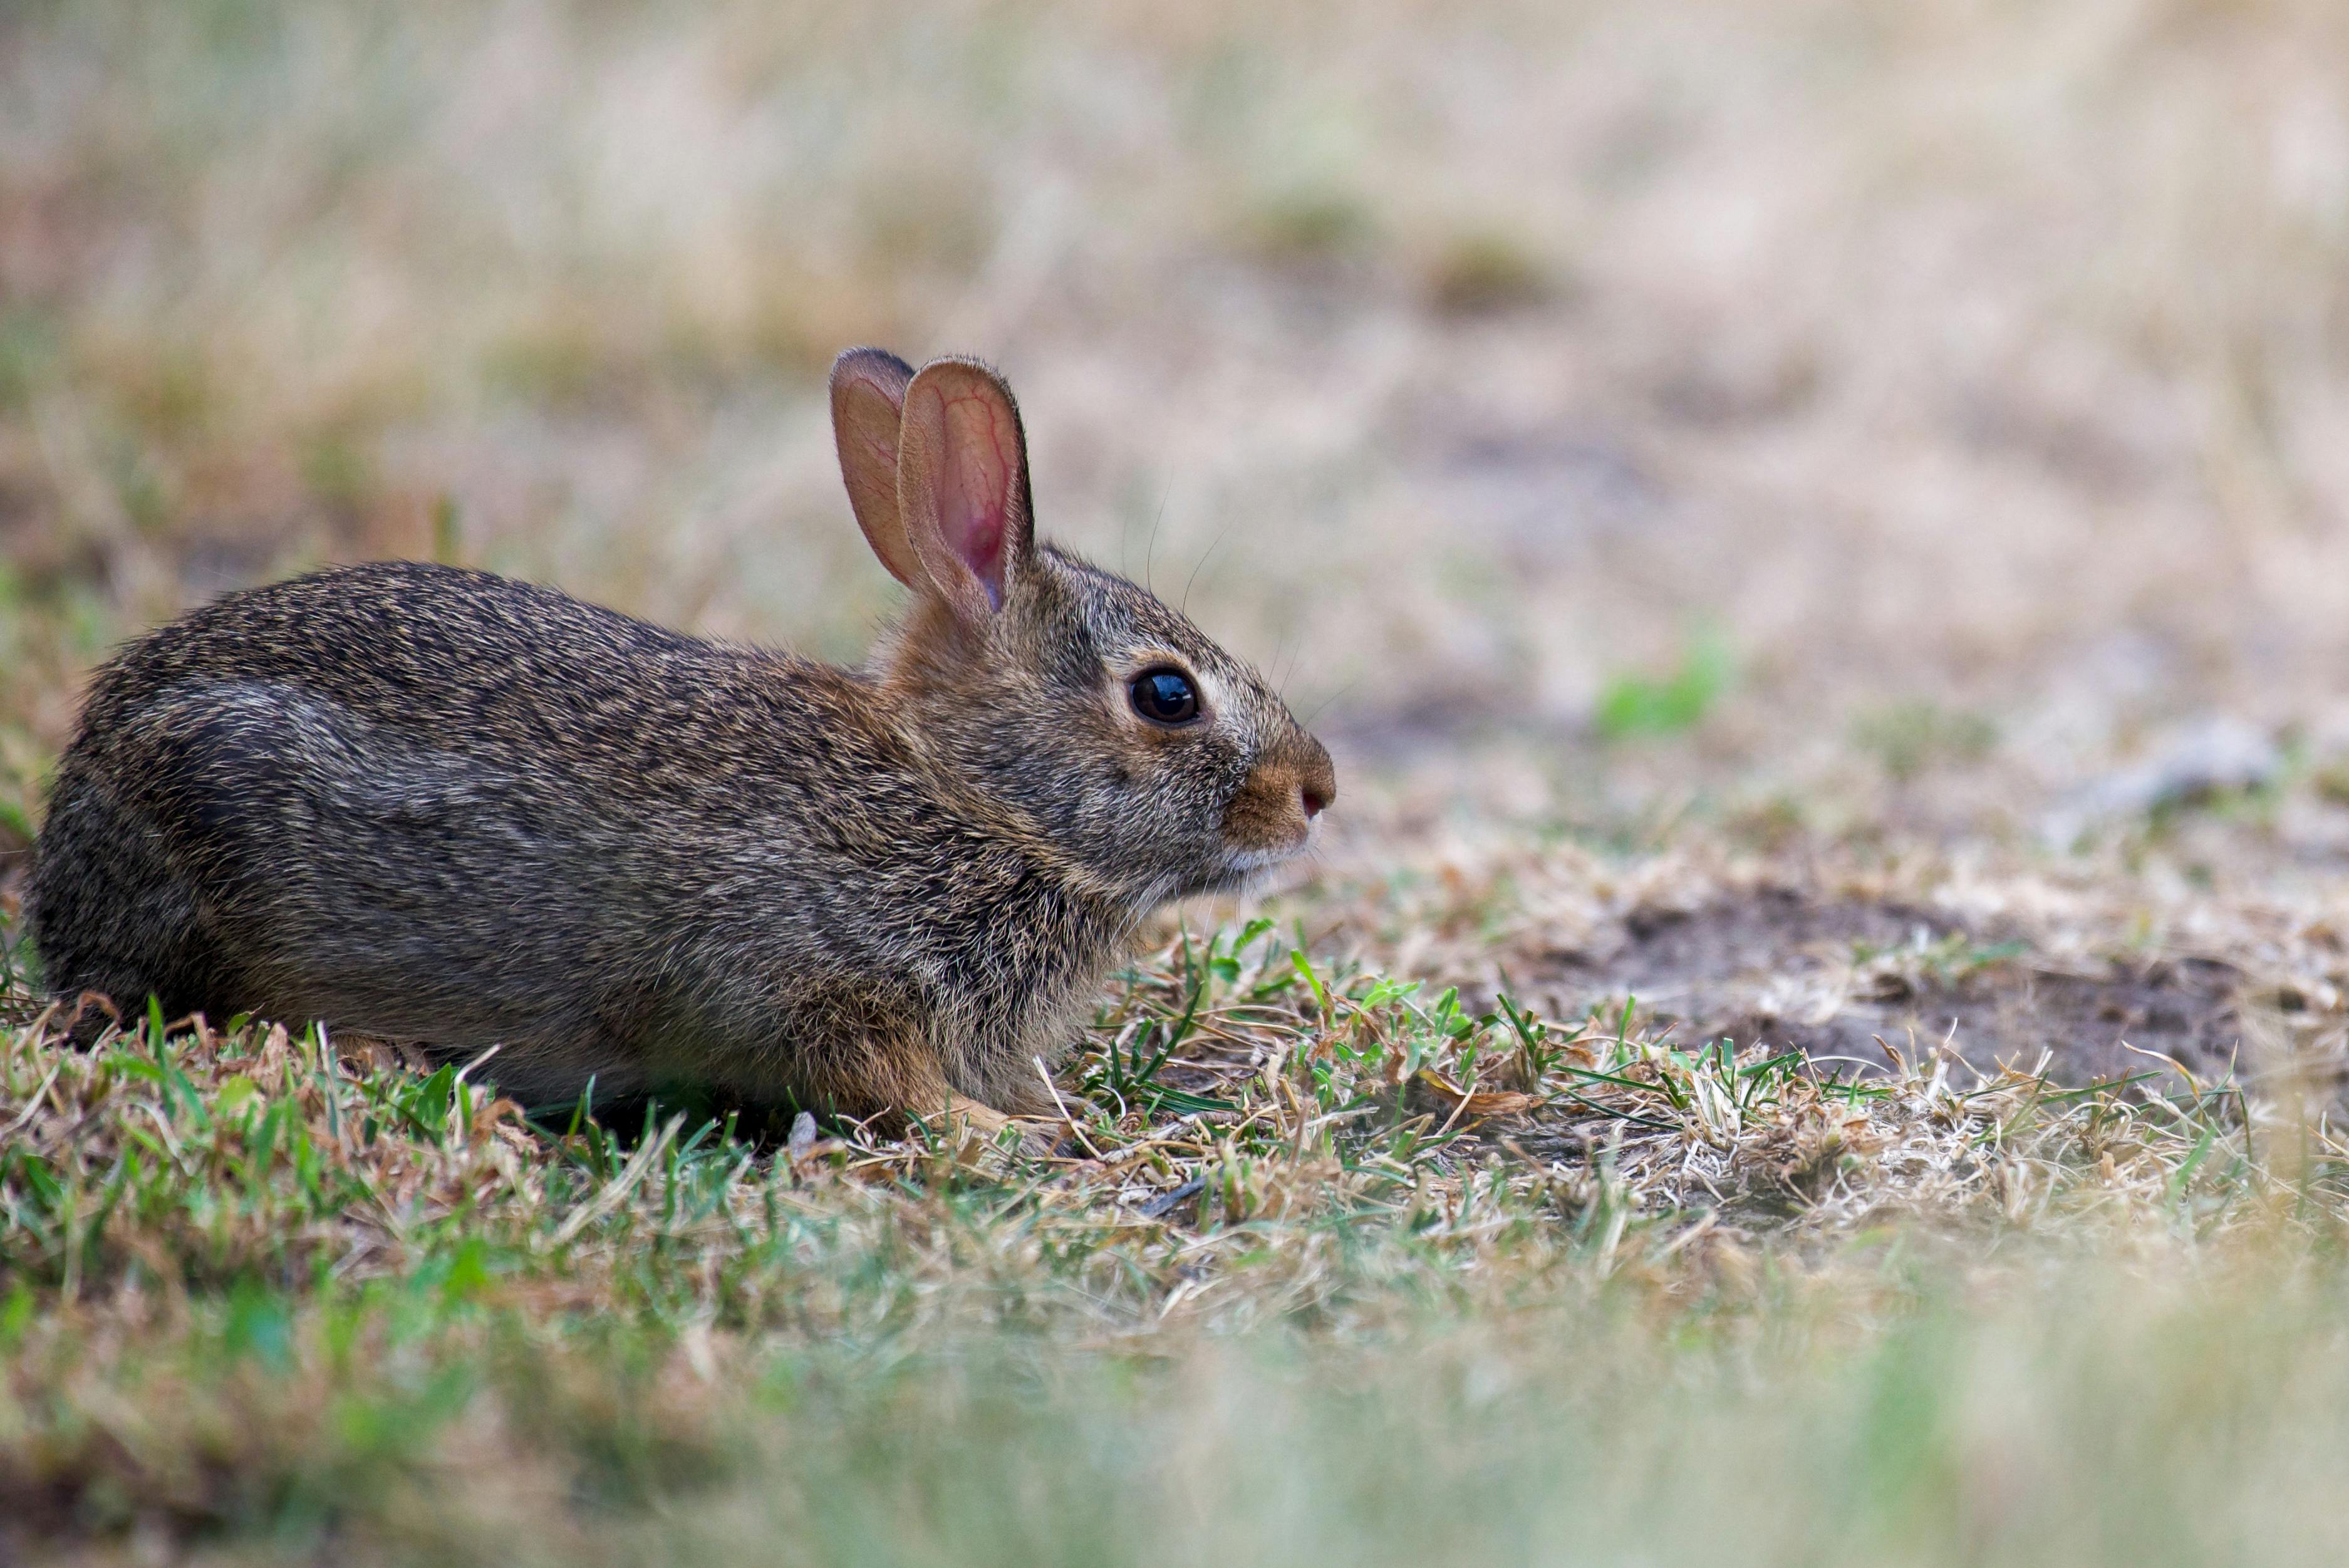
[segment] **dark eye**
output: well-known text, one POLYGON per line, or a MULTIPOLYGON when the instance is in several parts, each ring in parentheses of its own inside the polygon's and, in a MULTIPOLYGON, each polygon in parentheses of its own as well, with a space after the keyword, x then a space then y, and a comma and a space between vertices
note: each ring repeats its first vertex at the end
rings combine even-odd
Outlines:
POLYGON ((1134 709, 1148 720, 1170 725, 1185 723, 1198 716, 1199 698, 1191 680, 1179 670, 1163 668, 1147 671, 1134 679, 1129 690, 1134 709))

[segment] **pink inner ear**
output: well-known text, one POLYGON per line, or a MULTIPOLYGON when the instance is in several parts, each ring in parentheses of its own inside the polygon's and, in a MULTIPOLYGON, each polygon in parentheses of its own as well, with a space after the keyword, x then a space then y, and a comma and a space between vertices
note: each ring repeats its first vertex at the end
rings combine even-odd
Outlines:
POLYGON ((991 607, 1000 609, 1003 601, 1004 552, 1011 484, 1018 462, 1018 438, 1008 411, 994 398, 967 393, 946 402, 947 452, 938 494, 941 531, 948 546, 985 586, 991 607))

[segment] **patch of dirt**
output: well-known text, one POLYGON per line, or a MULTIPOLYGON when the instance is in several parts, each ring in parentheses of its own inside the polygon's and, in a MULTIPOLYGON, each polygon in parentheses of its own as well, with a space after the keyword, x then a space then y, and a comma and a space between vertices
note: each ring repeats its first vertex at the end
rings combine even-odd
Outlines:
POLYGON ((2054 963, 2014 932, 1972 929, 1945 914, 1902 904, 1813 900, 1793 892, 1773 891, 1690 910, 1639 910, 1620 922, 1609 946, 1569 957, 1543 979, 1541 1002, 1557 1016, 1619 1009, 1628 997, 1656 1024, 1677 1024, 1675 1038, 1690 1045, 1718 1038, 1790 1046, 1847 1072, 1876 1073, 1888 1064, 1879 1039, 1909 1055, 1945 1038, 1967 1063, 1986 1073, 2005 1063, 2035 1069, 2044 1053, 2050 1077, 2072 1085, 2159 1070, 2161 1056, 2176 1060, 2206 1084, 2227 1074, 2242 1038, 2239 972, 2228 963, 2199 956, 2054 963))

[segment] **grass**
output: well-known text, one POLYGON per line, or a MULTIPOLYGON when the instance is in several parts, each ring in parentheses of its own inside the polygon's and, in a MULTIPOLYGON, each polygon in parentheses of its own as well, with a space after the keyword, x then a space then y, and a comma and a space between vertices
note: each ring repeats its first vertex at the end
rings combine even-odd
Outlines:
POLYGON ((1717 632, 1708 631, 1692 639, 1676 669, 1662 678, 1619 674, 1601 690, 1593 715, 1594 731, 1604 740, 1677 734, 1701 723, 1730 688, 1735 676, 1733 651, 1717 632))
MULTIPOLYGON (((1133 971, 1059 1080, 1071 1119, 1028 1142, 877 1141, 849 1127, 767 1140, 661 1110, 617 1129, 574 1115, 534 1123, 482 1081, 268 1028, 140 1021, 82 1055, 36 1021, 14 1029, 0 1057, 0 1493, 18 1540, 194 1548, 236 1559, 905 1562, 1173 1560, 1616 1560, 1735 1550, 1756 1561, 2020 1561, 2060 1540, 2079 1561, 2290 1559, 2258 1532, 2273 1489, 2336 1480, 2349 1349, 2338 1332, 2349 1152, 2328 1128, 2263 1126, 2223 1086, 2171 1098, 1907 1061, 1864 1083, 1824 1080, 1793 1054, 1671 1046, 1608 1019, 1544 1020, 1320 961, 1265 921, 1171 944, 1133 971)), ((2333 1532, 2299 1512, 2311 1557, 2333 1532)))

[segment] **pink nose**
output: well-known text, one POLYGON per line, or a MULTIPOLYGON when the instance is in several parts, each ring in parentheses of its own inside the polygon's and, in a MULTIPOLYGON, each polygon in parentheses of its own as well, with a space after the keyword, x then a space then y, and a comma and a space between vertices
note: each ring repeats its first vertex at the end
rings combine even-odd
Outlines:
POLYGON ((1309 735, 1300 735, 1302 753, 1299 772, 1299 804, 1308 820, 1316 817, 1332 803, 1337 793, 1333 766, 1327 752, 1319 742, 1309 735))

